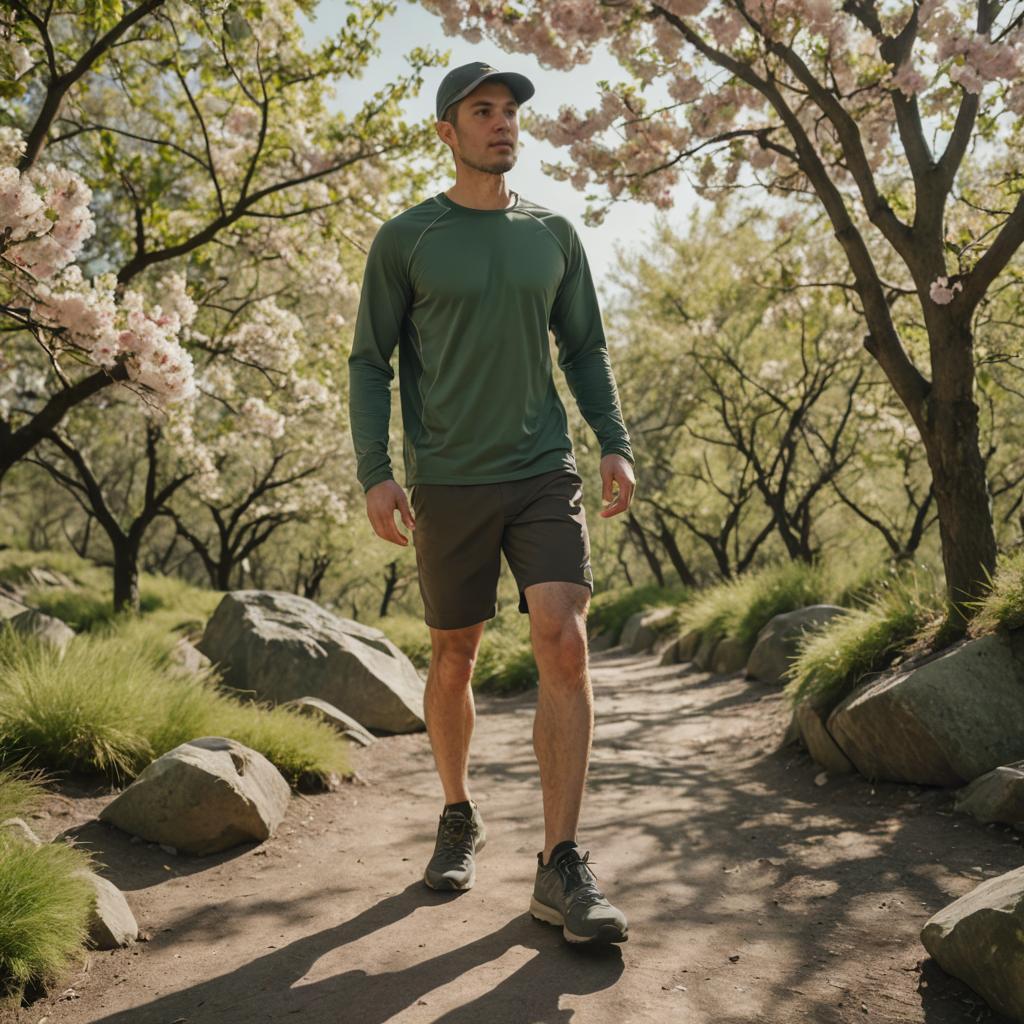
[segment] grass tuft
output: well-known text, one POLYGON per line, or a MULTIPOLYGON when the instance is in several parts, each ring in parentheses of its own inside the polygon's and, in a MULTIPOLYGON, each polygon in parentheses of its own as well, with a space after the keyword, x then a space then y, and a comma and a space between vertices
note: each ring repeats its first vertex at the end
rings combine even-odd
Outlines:
POLYGON ((774 616, 806 606, 831 601, 836 589, 827 572, 817 565, 791 561, 783 565, 771 566, 722 582, 702 591, 679 610, 679 625, 683 631, 695 630, 704 635, 734 637, 750 652, 759 632, 774 616))
POLYGON ((900 655, 911 649, 943 617, 945 602, 934 581, 917 576, 896 577, 877 588, 871 600, 864 606, 807 631, 802 638, 788 673, 790 680, 784 691, 794 705, 813 696, 837 704, 867 676, 888 666, 900 655))
POLYGON ((976 612, 970 624, 971 636, 979 636, 1001 631, 1015 630, 1024 627, 1024 549, 1000 560, 985 596, 974 604, 976 612))
POLYGON ((8 625, 0 632, 0 753, 6 761, 16 757, 48 769, 99 773, 119 782, 134 776, 152 760, 186 740, 208 735, 226 735, 250 746, 267 756, 293 784, 303 773, 348 774, 347 744, 327 723, 254 702, 244 703, 218 688, 214 675, 184 676, 168 667, 167 657, 173 637, 161 641, 146 625, 129 621, 121 627, 75 637, 62 656, 48 647, 15 635, 8 625))
MULTIPOLYGON (((90 858, 80 849, 61 842, 35 847, 7 830, 0 830, 0 995, 16 994, 24 985, 50 986, 74 958, 80 956, 86 938, 93 899, 92 887, 87 881, 74 875, 75 870, 90 868, 90 858)), ((39 805, 45 796, 38 776, 8 769, 0 771, 0 818, 23 815, 39 805)))

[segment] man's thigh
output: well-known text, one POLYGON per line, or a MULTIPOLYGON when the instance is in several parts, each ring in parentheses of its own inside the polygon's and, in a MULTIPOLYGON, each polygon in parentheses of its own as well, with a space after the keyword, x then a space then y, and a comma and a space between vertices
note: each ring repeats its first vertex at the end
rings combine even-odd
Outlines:
POLYGON ((527 590, 536 595, 535 585, 547 583, 570 583, 593 592, 593 576, 590 561, 590 545, 583 499, 583 481, 575 471, 561 469, 537 477, 501 484, 507 513, 502 545, 506 559, 518 585, 520 596, 519 611, 525 613, 534 611, 527 590))
POLYGON ((426 624, 434 629, 447 630, 465 629, 496 615, 496 599, 499 574, 503 515, 499 485, 416 484, 411 487, 411 502, 416 522, 413 534, 418 574, 426 624))

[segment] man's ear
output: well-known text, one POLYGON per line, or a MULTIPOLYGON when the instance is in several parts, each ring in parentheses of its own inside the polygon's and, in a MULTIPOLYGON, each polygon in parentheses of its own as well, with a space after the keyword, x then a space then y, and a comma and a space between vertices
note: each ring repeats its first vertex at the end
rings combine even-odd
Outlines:
POLYGON ((437 121, 435 124, 435 130, 438 136, 444 143, 450 147, 452 146, 452 137, 454 133, 453 125, 446 121, 437 121))

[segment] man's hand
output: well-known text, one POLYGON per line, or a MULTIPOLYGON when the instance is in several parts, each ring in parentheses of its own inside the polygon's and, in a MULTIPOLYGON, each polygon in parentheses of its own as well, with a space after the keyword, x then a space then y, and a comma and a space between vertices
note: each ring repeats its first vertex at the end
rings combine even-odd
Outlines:
POLYGON ((631 501, 635 488, 635 479, 632 466, 624 456, 610 452, 601 459, 600 470, 602 481, 602 500, 613 503, 600 510, 600 516, 607 518, 620 513, 627 509, 631 501), (613 484, 617 484, 617 496, 613 499, 613 484))
POLYGON ((395 509, 399 511, 403 523, 412 531, 415 527, 415 521, 404 490, 394 479, 387 479, 371 487, 366 493, 367 515, 376 534, 383 539, 402 546, 408 546, 409 540, 397 527, 394 517, 395 509))

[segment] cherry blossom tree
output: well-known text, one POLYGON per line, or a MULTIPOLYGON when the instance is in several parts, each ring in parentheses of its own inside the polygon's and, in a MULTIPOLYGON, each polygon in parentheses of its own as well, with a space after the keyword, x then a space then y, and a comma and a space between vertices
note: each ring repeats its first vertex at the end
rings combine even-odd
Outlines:
MULTIPOLYGON (((374 53, 380 20, 396 11, 393 2, 353 2, 346 26, 315 49, 306 47, 295 15, 316 5, 294 0, 142 0, 130 9, 113 0, 70 6, 12 0, 0 15, 0 316, 5 342, 0 359, 0 477, 52 433, 71 409, 118 383, 152 406, 169 409, 193 396, 195 366, 189 338, 199 308, 192 294, 216 246, 235 243, 242 234, 332 209, 344 209, 349 229, 364 232, 392 212, 392 195, 417 187, 424 172, 413 166, 400 184, 394 158, 414 158, 431 142, 427 124, 406 125, 400 101, 419 90, 423 69, 440 61, 439 55, 417 48, 408 57, 408 67, 349 118, 328 110, 334 84, 358 77, 374 53)), ((313 257, 309 271, 322 271, 313 257)))
POLYGON ((670 207, 674 187, 686 173, 704 195, 768 193, 822 209, 850 268, 865 329, 864 346, 882 369, 921 437, 933 479, 948 594, 955 615, 967 615, 963 602, 980 591, 995 562, 996 544, 984 461, 979 445, 979 413, 975 388, 974 321, 986 294, 1005 277, 1024 240, 1023 151, 1019 142, 1024 112, 1024 4, 1019 0, 650 0, 514 0, 423 0, 424 6, 442 15, 447 32, 488 39, 511 51, 530 52, 550 67, 570 69, 605 44, 630 74, 629 82, 606 85, 595 106, 529 119, 532 132, 568 150, 569 161, 549 169, 582 189, 594 189, 591 219, 598 222, 608 204, 632 198, 670 207), (898 296, 917 303, 916 328, 901 332, 892 311, 898 296), (879 269, 890 262, 898 268, 893 278, 879 269))

